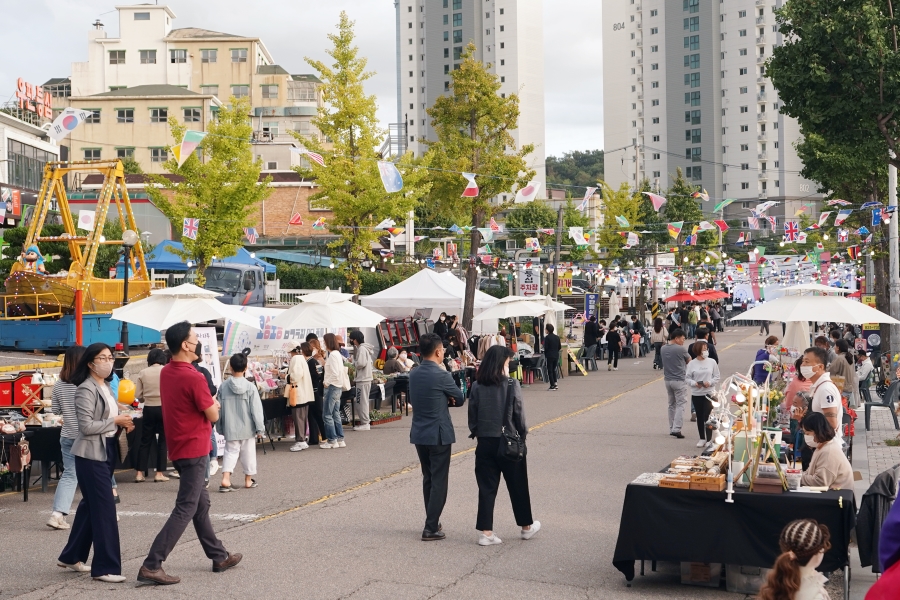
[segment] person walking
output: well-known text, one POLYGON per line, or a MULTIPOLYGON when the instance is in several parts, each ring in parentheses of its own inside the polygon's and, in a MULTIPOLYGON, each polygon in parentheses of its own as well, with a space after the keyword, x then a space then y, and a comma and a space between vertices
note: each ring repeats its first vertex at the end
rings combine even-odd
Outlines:
POLYGON ((686 368, 691 359, 684 345, 686 335, 682 329, 678 328, 671 332, 669 343, 661 348, 661 357, 664 374, 664 381, 668 399, 668 415, 670 435, 680 439, 684 438, 682 432, 684 413, 684 408, 688 401, 689 390, 686 381, 686 368))
POLYGON ((711 357, 705 340, 698 340, 691 346, 695 357, 686 367, 685 378, 689 386, 699 434, 698 448, 706 446, 711 440, 712 431, 706 424, 712 409, 709 393, 718 385, 720 378, 719 368, 716 361, 711 357))
POLYGON ((135 397, 140 399, 143 404, 143 422, 139 447, 135 482, 139 483, 144 481, 149 474, 149 455, 152 442, 157 438, 156 465, 155 482, 165 482, 170 480, 165 474, 167 467, 167 451, 163 421, 160 393, 160 374, 163 368, 169 361, 163 349, 155 348, 148 353, 147 360, 148 366, 139 373, 135 381, 135 397))
POLYGON ((503 543, 493 530, 493 514, 501 473, 506 483, 517 525, 521 528, 521 538, 527 540, 534 536, 542 526, 532 516, 528 481, 526 457, 513 461, 500 457, 498 453, 503 440, 503 432, 516 432, 524 441, 527 435, 522 392, 518 381, 509 377, 509 361, 516 354, 505 347, 494 346, 488 350, 480 366, 470 394, 468 414, 469 437, 478 439, 475 454, 475 475, 479 491, 479 497, 476 529, 480 531, 478 544, 484 546, 503 543))
POLYGON ((370 431, 369 399, 373 377, 373 366, 375 351, 373 345, 365 342, 363 331, 357 330, 349 333, 349 340, 353 349, 353 362, 355 369, 355 385, 356 389, 355 406, 357 417, 360 424, 353 427, 353 431, 370 431))
POLYGON ((324 368, 323 387, 324 391, 323 410, 324 431, 326 439, 320 443, 320 448, 325 449, 346 447, 340 412, 340 398, 347 375, 337 338, 333 333, 326 333, 324 337, 325 346, 328 354, 324 368))
POLYGON ((121 436, 135 428, 131 417, 119 414, 118 404, 108 385, 112 372, 114 359, 110 348, 104 343, 95 343, 85 349, 71 377, 71 383, 77 385, 74 402, 77 422, 77 436, 71 448, 75 464, 75 473, 82 493, 68 541, 58 558, 58 566, 80 573, 90 571, 93 579, 111 583, 120 583, 126 580, 121 574, 120 540, 112 490, 111 479, 118 452, 116 437, 117 428, 122 428, 121 436), (94 554, 91 567, 85 565, 93 545, 94 554))
POLYGON ((608 371, 617 370, 618 361, 623 345, 623 340, 619 331, 619 326, 615 324, 611 325, 610 329, 606 336, 608 353, 608 371))
POLYGON ((769 327, 770 322, 767 320, 761 320, 760 323, 759 335, 762 336, 764 331, 766 336, 770 336, 769 327))
POLYGON ((443 367, 444 349, 442 341, 438 335, 432 333, 422 336, 419 341, 419 351, 422 358, 422 364, 410 373, 409 392, 409 401, 414 409, 410 432, 410 443, 414 444, 420 461, 423 477, 423 490, 426 518, 421 541, 434 541, 446 539, 440 523, 440 516, 446 501, 452 444, 456 442, 454 429, 449 412, 448 406, 461 406, 465 400, 463 393, 455 384, 452 375, 443 367))
POLYGON ((310 405, 314 405, 315 397, 313 379, 308 362, 304 355, 302 346, 296 348, 289 364, 288 372, 289 384, 295 391, 294 406, 290 405, 290 398, 287 403, 291 410, 295 434, 295 442, 290 449, 291 453, 308 449, 309 445, 306 436, 310 405))
POLYGON ((654 353, 653 370, 662 369, 662 365, 660 352, 662 347, 666 342, 668 337, 662 317, 655 317, 650 337, 650 342, 654 349, 654 353))
POLYGON ((72 381, 72 377, 85 348, 79 344, 68 348, 64 355, 63 365, 59 374, 59 379, 53 388, 51 409, 54 414, 62 416, 63 424, 60 433, 60 444, 64 470, 59 479, 54 498, 53 507, 47 526, 59 530, 65 530, 70 528, 64 517, 69 514, 77 485, 74 456, 72 452, 72 447, 78 435, 78 426, 75 405, 75 398, 77 387, 72 381))
POLYGON ((314 445, 320 444, 320 435, 324 435, 325 429, 323 417, 323 389, 324 367, 316 357, 317 351, 312 342, 304 342, 299 346, 307 364, 313 390, 313 402, 309 404, 308 416, 309 434, 308 442, 314 445))
POLYGON ((544 354, 546 361, 547 372, 550 386, 548 391, 558 391, 557 370, 559 365, 561 349, 561 342, 559 337, 554 332, 554 326, 548 322, 545 327, 546 333, 544 341, 544 354))
POLYGON ((162 370, 160 377, 161 402, 169 456, 180 475, 179 486, 173 511, 153 542, 137 576, 138 582, 165 585, 177 584, 181 578, 168 575, 161 566, 178 542, 189 522, 193 522, 198 540, 207 557, 211 559, 213 572, 222 572, 238 564, 242 558, 241 554, 228 552, 213 530, 209 517, 210 501, 204 480, 207 476, 207 462, 212 425, 219 419, 220 404, 212 398, 205 378, 191 365, 200 344, 196 332, 186 320, 167 328, 165 338, 173 359, 162 370))
POLYGON ((700 311, 699 306, 694 305, 689 311, 688 315, 687 328, 686 332, 688 338, 694 338, 696 334, 697 325, 699 321, 700 317, 700 311))
POLYGON ((215 425, 218 433, 226 438, 222 469, 223 474, 219 492, 230 492, 236 489, 231 482, 231 476, 239 459, 245 476, 244 488, 256 488, 258 484, 253 477, 257 473, 256 454, 256 438, 262 438, 265 431, 262 405, 256 385, 251 383, 244 377, 247 367, 247 357, 241 353, 230 356, 229 363, 233 376, 224 382, 219 391, 218 398, 221 405, 220 416, 215 425))

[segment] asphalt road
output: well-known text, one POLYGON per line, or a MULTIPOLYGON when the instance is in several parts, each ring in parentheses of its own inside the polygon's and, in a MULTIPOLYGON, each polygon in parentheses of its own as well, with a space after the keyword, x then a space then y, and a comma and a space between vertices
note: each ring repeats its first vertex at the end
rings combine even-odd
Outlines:
MULTIPOLYGON (((678 440, 669 436, 661 372, 651 370, 651 359, 623 360, 617 372, 602 371, 562 379, 559 392, 550 393, 542 383, 525 388, 527 420, 534 430, 529 436, 529 474, 533 512, 543 528, 531 541, 521 541, 503 485, 497 500, 495 527, 504 544, 488 547, 477 546, 473 441, 467 438, 465 409, 452 411, 458 441, 451 467, 450 493, 442 521, 448 540, 434 544, 419 541, 424 515, 416 453, 408 441, 409 418, 361 432, 347 432, 347 449, 288 452, 286 442, 264 456, 258 447, 259 489, 217 494, 218 474, 211 485, 215 527, 229 550, 245 554, 240 567, 215 575, 190 529, 164 566, 169 573, 182 576, 182 584, 165 588, 136 588, 136 574, 153 538, 170 512, 178 482, 133 484, 133 472, 120 472, 120 526, 125 584, 104 584, 55 567, 55 560, 68 535, 45 527, 53 495, 34 492, 27 504, 17 494, 0 495, 0 521, 4 535, 4 559, 0 561, 0 597, 43 598, 114 598, 241 597, 349 599, 490 598, 744 598, 727 592, 679 585, 678 575, 666 570, 636 579, 632 588, 626 588, 624 578, 611 564, 625 487, 637 474, 655 470, 676 455, 694 451, 694 435, 678 440)), ((723 374, 745 370, 760 342, 754 329, 740 328, 718 335, 723 374)))

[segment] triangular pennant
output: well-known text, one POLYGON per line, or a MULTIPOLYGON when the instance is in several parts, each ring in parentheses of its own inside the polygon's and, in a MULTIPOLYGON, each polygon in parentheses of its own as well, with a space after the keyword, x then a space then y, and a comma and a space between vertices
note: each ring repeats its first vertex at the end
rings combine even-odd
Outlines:
POLYGON ((707 221, 701 221, 699 225, 699 230, 702 231, 706 231, 715 230, 716 226, 711 223, 707 221))
POLYGON ((727 225, 726 221, 722 220, 716 220, 712 222, 719 228, 719 229, 723 234, 729 230, 729 226, 727 225))
POLYGON ((629 222, 628 221, 624 216, 616 216, 615 218, 619 226, 624 227, 626 228, 630 226, 629 222))
POLYGON ((515 203, 525 203, 532 202, 535 198, 541 185, 540 182, 533 181, 524 187, 516 192, 515 203))
POLYGON ((468 183, 461 197, 478 197, 479 193, 479 189, 475 179, 477 175, 472 173, 462 173, 463 177, 467 179, 468 183))
POLYGON ((325 228, 326 217, 319 217, 314 223, 312 227, 315 230, 321 230, 325 228))
POLYGON ((647 195, 650 199, 654 208, 654 210, 659 211, 663 204, 667 202, 666 198, 662 196, 648 192, 643 192, 643 194, 647 195))
POLYGON ((386 228, 386 230, 390 235, 395 237, 400 235, 404 233, 406 228, 402 227, 388 227, 390 228, 386 228))
POLYGON ((584 212, 587 208, 590 199, 597 190, 597 187, 588 187, 583 198, 583 199, 577 208, 580 212, 584 212))
POLYGON ((683 221, 670 223, 666 226, 670 235, 673 239, 677 239, 683 227, 684 222, 683 221))
POLYGON ((838 214, 835 218, 835 226, 840 226, 850 215, 853 211, 853 209, 843 209, 838 212, 838 214))
POLYGON ((709 201, 709 196, 706 190, 702 188, 702 192, 700 191, 696 191, 690 196, 693 198, 699 198, 703 200, 704 201, 709 201))
POLYGON ((501 227, 500 226, 492 216, 490 219, 489 225, 491 230, 495 232, 497 232, 501 231, 501 227))
POLYGON ((844 206, 849 205, 852 203, 850 202, 845 200, 839 199, 834 199, 827 202, 826 203, 827 205, 832 206, 844 206))
POLYGON ((735 199, 726 199, 720 202, 714 207, 713 212, 719 212, 723 210, 723 209, 735 201, 735 199))
POLYGON ((303 225, 303 222, 302 217, 300 213, 293 213, 289 221, 289 225, 303 225))
POLYGON ((494 232, 491 228, 478 228, 479 233, 480 232, 482 239, 486 243, 493 241, 494 232))

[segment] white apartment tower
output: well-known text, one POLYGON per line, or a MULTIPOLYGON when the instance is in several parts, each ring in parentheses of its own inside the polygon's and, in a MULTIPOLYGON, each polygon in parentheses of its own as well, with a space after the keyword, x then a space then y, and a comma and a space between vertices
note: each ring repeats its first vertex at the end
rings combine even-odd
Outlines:
POLYGON ((502 94, 518 93, 520 98, 519 128, 511 133, 519 146, 530 143, 535 145, 535 151, 525 159, 537 173, 536 178, 542 185, 539 197, 546 197, 545 158, 543 0, 395 0, 397 33, 398 123, 405 123, 405 147, 419 155, 423 154, 427 148, 419 140, 435 138, 427 111, 437 98, 449 91, 450 71, 459 66, 461 54, 469 42, 475 42, 476 58, 490 65, 490 71, 500 77, 502 94))
MULTIPOLYGON (((645 178, 665 189, 679 166, 691 182, 706 189, 711 198, 733 198, 738 200, 725 210, 725 219, 741 219, 744 227, 751 207, 766 199, 780 201, 767 215, 778 217, 779 230, 786 214, 790 220, 801 206, 820 198, 813 183, 799 176, 802 165, 793 147, 800 134, 796 121, 779 113, 778 95, 765 74, 763 65, 782 38, 776 27, 774 10, 783 0, 603 0, 604 120, 605 173, 607 182, 614 187, 645 178)), ((713 200, 701 207, 711 211, 713 200)))

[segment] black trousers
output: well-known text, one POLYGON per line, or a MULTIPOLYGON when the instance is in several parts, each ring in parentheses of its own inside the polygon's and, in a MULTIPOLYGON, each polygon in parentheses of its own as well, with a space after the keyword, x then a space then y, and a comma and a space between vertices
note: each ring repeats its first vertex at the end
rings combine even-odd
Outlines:
POLYGON ((165 438, 161 407, 151 406, 145 406, 143 413, 143 422, 138 457, 138 470, 148 476, 150 447, 154 438, 158 435, 156 458, 156 471, 164 474, 167 467, 167 448, 165 438))
POLYGON ((325 428, 323 416, 323 396, 319 391, 314 394, 315 401, 309 405, 308 417, 309 437, 308 444, 318 444, 320 440, 320 433, 323 440, 325 437, 325 428))
POLYGON ((501 475, 505 481, 509 493, 516 522, 521 527, 531 525, 533 521, 530 503, 526 458, 516 462, 502 459, 497 456, 501 438, 478 438, 475 454, 475 476, 479 491, 479 497, 476 529, 483 531, 493 530, 493 513, 501 475))
POLYGON ((68 564, 87 563, 92 545, 94 552, 91 568, 91 577, 107 575, 121 575, 121 561, 120 540, 112 491, 111 482, 116 456, 116 447, 114 438, 109 437, 106 442, 107 458, 106 462, 92 460, 76 456, 75 461, 76 476, 82 493, 82 499, 78 506, 67 544, 59 556, 59 561, 68 564))
POLYGON ((450 460, 452 445, 423 445, 415 444, 416 449, 421 465, 423 477, 423 493, 426 512, 426 519, 424 529, 433 532, 437 532, 439 528, 439 520, 447 498, 450 460))
POLYGON ((711 441, 712 430, 705 425, 713 408, 708 396, 703 396, 692 396, 691 400, 696 414, 696 422, 698 429, 699 439, 705 439, 707 442, 711 441))
POLYGON ((653 344, 655 352, 654 359, 654 363, 658 368, 662 368, 661 353, 661 348, 664 344, 660 342, 654 342, 653 344))
POLYGON ((547 365, 547 369, 549 384, 556 387, 558 378, 557 370, 559 362, 559 356, 546 356, 547 365))
POLYGON ((208 471, 206 455, 196 458, 174 460, 173 464, 180 474, 179 487, 176 498, 176 504, 169 518, 155 539, 143 565, 151 570, 159 569, 183 534, 189 522, 193 521, 198 540, 207 556, 215 562, 220 562, 228 558, 228 553, 214 531, 209 518, 210 500, 204 481, 208 471))
POLYGON ((612 364, 614 368, 617 368, 618 360, 621 352, 620 348, 616 345, 617 346, 610 346, 609 348, 608 365, 612 364))

